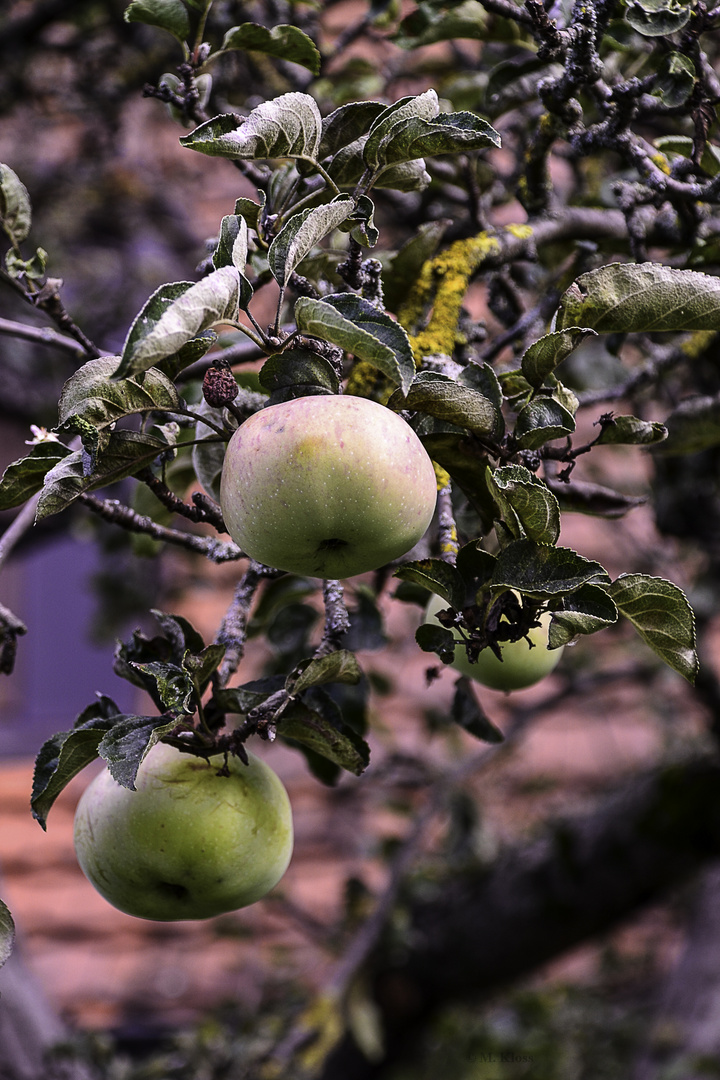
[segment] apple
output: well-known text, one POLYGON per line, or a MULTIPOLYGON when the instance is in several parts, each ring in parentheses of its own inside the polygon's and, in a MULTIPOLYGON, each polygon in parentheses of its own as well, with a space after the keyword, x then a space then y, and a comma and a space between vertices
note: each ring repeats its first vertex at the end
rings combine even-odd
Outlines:
POLYGON ((406 553, 423 536, 434 514, 437 490, 433 464, 416 434, 401 417, 374 401, 350 395, 312 395, 269 406, 251 415, 234 433, 227 447, 221 480, 220 503, 227 530, 234 541, 254 560, 296 574, 327 578, 345 578, 378 568, 406 553))
POLYGON ((272 889, 286 871, 292 853, 293 831, 291 808, 285 788, 276 773, 260 759, 249 753, 249 766, 231 755, 228 760, 229 775, 217 775, 224 762, 223 754, 206 761, 159 742, 139 765, 135 792, 119 785, 106 768, 91 782, 78 803, 74 827, 75 849, 81 868, 94 887, 116 908, 135 917, 163 921, 208 918, 252 904, 272 889))
MULTIPOLYGON (((469 660, 465 648, 461 645, 456 646, 452 668, 489 688, 506 691, 522 689, 533 685, 553 671, 559 661, 563 651, 562 647, 554 650, 548 649, 548 638, 551 614, 545 611, 540 617, 540 626, 531 629, 528 634, 532 647, 525 638, 512 642, 500 643, 502 661, 487 647, 481 650, 475 663, 469 660)), ((438 612, 449 607, 448 603, 435 593, 427 606, 424 622, 440 623, 436 616, 438 612)), ((456 629, 453 633, 456 641, 463 642, 461 632, 456 629)))

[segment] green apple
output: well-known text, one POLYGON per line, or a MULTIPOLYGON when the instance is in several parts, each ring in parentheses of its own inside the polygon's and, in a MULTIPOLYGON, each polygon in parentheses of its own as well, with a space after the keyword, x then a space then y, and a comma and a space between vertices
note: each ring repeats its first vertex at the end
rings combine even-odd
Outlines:
POLYGON ((297 574, 327 578, 344 578, 378 568, 407 552, 424 534, 434 514, 437 490, 434 466, 416 434, 402 418, 377 402, 349 395, 315 395, 298 398, 260 410, 240 425, 227 446, 221 481, 220 501, 226 527, 233 540, 251 557, 264 564, 297 574))
MULTIPOLYGON (((456 670, 489 688, 506 691, 522 689, 535 684, 554 670, 563 652, 563 647, 551 651, 548 647, 548 638, 551 616, 548 611, 540 616, 540 626, 531 629, 528 635, 533 647, 524 637, 517 641, 500 644, 502 660, 498 659, 491 649, 486 647, 479 653, 477 661, 473 663, 468 658, 465 648, 460 645, 456 646, 452 666, 456 670)), ((425 621, 441 625, 436 616, 438 612, 448 608, 448 603, 436 593, 431 599, 426 610, 425 621)), ((455 640, 461 642, 463 638, 459 630, 454 630, 455 640)))
POLYGON ((292 813, 286 790, 276 773, 260 759, 249 754, 249 766, 236 757, 228 758, 229 775, 217 775, 224 761, 222 754, 207 761, 161 743, 152 748, 139 767, 135 792, 119 785, 105 768, 87 787, 77 806, 74 829, 75 850, 82 870, 97 890, 115 907, 135 917, 164 921, 208 918, 249 905, 264 896, 281 879, 291 858, 293 843, 292 813))

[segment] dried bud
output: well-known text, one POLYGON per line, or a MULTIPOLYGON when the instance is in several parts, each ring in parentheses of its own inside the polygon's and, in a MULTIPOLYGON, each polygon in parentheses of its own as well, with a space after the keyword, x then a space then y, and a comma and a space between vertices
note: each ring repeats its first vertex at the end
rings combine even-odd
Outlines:
POLYGON ((215 361, 205 374, 203 382, 203 393, 206 403, 215 409, 230 405, 238 395, 239 390, 238 385, 226 361, 215 361))

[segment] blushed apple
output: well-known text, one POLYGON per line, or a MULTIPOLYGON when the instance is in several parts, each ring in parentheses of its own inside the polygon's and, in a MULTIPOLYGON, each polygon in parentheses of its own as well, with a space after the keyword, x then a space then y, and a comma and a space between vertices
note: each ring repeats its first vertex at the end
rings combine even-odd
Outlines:
MULTIPOLYGON (((540 625, 531 629, 528 634, 532 647, 526 638, 513 642, 500 643, 502 661, 488 647, 481 649, 476 662, 471 662, 462 644, 456 645, 451 667, 488 688, 506 691, 522 689, 533 685, 552 672, 558 663, 563 651, 563 647, 553 650, 548 649, 548 638, 551 614, 545 611, 540 617, 540 625)), ((425 621, 441 625, 436 616, 438 612, 448 608, 448 603, 435 593, 426 608, 425 621)), ((453 633, 456 642, 464 641, 460 631, 456 628, 453 633)))
POLYGON ((327 578, 345 578, 378 568, 406 553, 422 538, 433 516, 437 492, 434 468, 418 437, 402 418, 375 401, 348 395, 314 395, 263 408, 249 417, 234 433, 227 448, 221 481, 221 506, 228 533, 247 554, 261 563, 297 574, 327 578))
POLYGON ((264 762, 250 753, 247 767, 237 756, 228 759, 229 776, 217 774, 225 759, 220 755, 207 761, 161 743, 152 748, 139 767, 135 792, 119 785, 105 768, 88 786, 77 805, 74 830, 75 850, 82 870, 97 890, 117 909, 140 918, 164 921, 207 918, 249 905, 268 893, 284 874, 292 854, 293 840, 292 814, 286 790, 276 773, 264 762))

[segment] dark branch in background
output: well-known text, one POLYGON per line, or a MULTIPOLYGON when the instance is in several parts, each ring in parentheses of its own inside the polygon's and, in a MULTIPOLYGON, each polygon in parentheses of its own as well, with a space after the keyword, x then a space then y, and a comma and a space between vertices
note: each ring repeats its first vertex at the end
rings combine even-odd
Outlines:
POLYGON ((13 321, 8 319, 0 318, 0 333, 43 344, 60 349, 71 354, 77 359, 82 359, 86 353, 83 347, 73 338, 61 334, 49 327, 36 327, 13 321))
POLYGON ((25 300, 39 310, 43 311, 56 325, 59 329, 67 334, 79 344, 83 354, 91 358, 99 358, 103 353, 84 333, 74 322, 66 310, 59 294, 59 290, 62 286, 62 280, 49 278, 37 293, 24 288, 22 284, 4 270, 0 269, 0 279, 10 286, 25 300))
POLYGON ((178 496, 158 477, 157 478, 149 467, 140 471, 137 475, 137 479, 146 484, 157 498, 167 509, 195 523, 204 522, 210 523, 221 532, 227 531, 219 508, 208 499, 194 501, 192 505, 186 503, 178 496))

